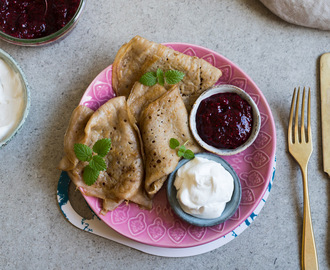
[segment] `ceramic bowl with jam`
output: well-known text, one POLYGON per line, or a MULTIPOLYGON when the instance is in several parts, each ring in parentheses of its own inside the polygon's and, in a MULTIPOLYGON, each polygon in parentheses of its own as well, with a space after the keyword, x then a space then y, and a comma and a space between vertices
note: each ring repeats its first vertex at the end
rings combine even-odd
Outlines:
POLYGON ((204 92, 195 102, 191 110, 189 122, 192 133, 197 142, 207 151, 220 155, 233 155, 243 151, 252 144, 258 135, 261 121, 260 117, 260 113, 257 106, 251 97, 244 90, 232 85, 221 85, 204 92))
POLYGON ((73 29, 82 13, 86 0, 32 0, 28 1, 4 1, 0 6, 0 38, 10 43, 23 46, 36 46, 48 44, 64 37, 73 29))

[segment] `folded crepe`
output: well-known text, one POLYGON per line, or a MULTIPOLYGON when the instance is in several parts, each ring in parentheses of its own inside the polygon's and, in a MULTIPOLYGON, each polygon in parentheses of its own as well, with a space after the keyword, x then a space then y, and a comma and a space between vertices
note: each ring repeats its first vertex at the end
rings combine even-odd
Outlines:
MULTIPOLYGON (((143 74, 150 71, 156 71, 158 67, 164 71, 171 70, 177 70, 186 74, 183 80, 177 84, 187 109, 189 111, 194 102, 201 93, 215 84, 222 74, 220 70, 204 60, 194 56, 189 56, 157 43, 149 41, 137 35, 131 40, 120 48, 115 58, 113 65, 112 78, 113 88, 118 96, 123 96, 128 97, 134 83, 140 79, 143 74)), ((172 86, 165 84, 165 88, 168 89, 172 86)))
POLYGON ((177 150, 174 150, 169 147, 169 142, 171 138, 175 138, 182 144, 186 142, 186 147, 196 153, 202 150, 197 144, 192 136, 188 126, 188 114, 185 106, 177 86, 174 86, 159 98, 149 104, 143 111, 140 117, 139 126, 144 147, 146 176, 145 177, 145 188, 150 197, 153 197, 161 188, 167 177, 176 167, 180 159, 177 154, 177 150))
POLYGON ((158 84, 155 85, 150 87, 142 84, 138 82, 136 82, 133 86, 133 87, 127 100, 127 103, 129 108, 137 122, 138 124, 140 121, 140 117, 143 110, 145 108, 151 103, 157 99, 164 94, 164 93, 168 91, 162 86, 158 84))
MULTIPOLYGON (((125 97, 117 97, 111 99, 103 105, 95 112, 91 116, 83 130, 84 136, 79 140, 71 142, 70 149, 66 149, 66 152, 71 151, 75 142, 82 143, 92 148, 96 141, 103 138, 109 138, 113 141, 111 148, 105 159, 107 166, 107 170, 101 172, 96 182, 90 186, 86 185, 83 179, 83 175, 84 167, 89 163, 78 161, 74 168, 68 168, 60 165, 60 169, 67 170, 70 177, 77 187, 82 187, 85 195, 97 197, 103 199, 103 209, 101 213, 105 213, 116 208, 119 204, 125 200, 134 202, 144 208, 151 209, 152 203, 144 191, 144 181, 143 158, 142 158, 139 132, 127 107, 127 103, 125 97)), ((70 130, 66 134, 72 134, 70 130)))

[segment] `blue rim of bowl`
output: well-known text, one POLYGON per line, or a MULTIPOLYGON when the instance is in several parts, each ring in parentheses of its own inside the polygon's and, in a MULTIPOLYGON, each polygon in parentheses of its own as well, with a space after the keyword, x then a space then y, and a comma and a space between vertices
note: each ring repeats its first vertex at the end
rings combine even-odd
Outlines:
POLYGON ((28 115, 30 107, 30 93, 28 84, 24 73, 16 61, 6 52, 1 49, 0 50, 0 59, 4 60, 14 71, 20 75, 20 77, 25 94, 25 108, 19 123, 15 129, 7 138, 2 141, 0 141, 0 149, 9 143, 9 142, 17 133, 20 129, 24 123, 28 115))
POLYGON ((70 21, 63 27, 59 30, 47 36, 34 39, 23 39, 14 37, 5 33, 0 30, 0 39, 1 39, 8 42, 12 44, 23 46, 36 46, 45 45, 57 40, 63 37, 71 31, 77 23, 83 11, 85 4, 86 0, 81 0, 76 12, 70 21))
POLYGON ((189 120, 189 127, 196 141, 206 150, 215 154, 227 156, 236 154, 243 151, 253 144, 259 133, 261 125, 260 113, 258 107, 249 94, 242 89, 236 86, 227 84, 222 84, 224 85, 219 85, 204 92, 199 96, 193 105, 190 113, 189 120), (232 149, 223 149, 217 148, 206 143, 199 135, 197 131, 196 122, 196 114, 199 106, 202 100, 211 96, 217 94, 217 92, 211 93, 212 91, 223 89, 221 88, 225 88, 224 93, 232 91, 248 102, 252 106, 253 110, 253 132, 250 136, 246 142, 236 148, 232 149))
POLYGON ((241 184, 238 175, 228 162, 219 156, 212 153, 204 152, 195 154, 195 157, 201 157, 213 160, 219 163, 233 176, 234 182, 234 189, 231 201, 227 203, 224 211, 220 217, 213 219, 206 219, 195 217, 183 211, 176 197, 177 191, 174 185, 176 174, 179 168, 191 160, 182 159, 178 164, 174 171, 168 176, 167 185, 167 197, 171 207, 176 215, 183 220, 190 224, 202 227, 207 227, 217 225, 224 222, 234 215, 238 208, 241 200, 242 192, 241 184))

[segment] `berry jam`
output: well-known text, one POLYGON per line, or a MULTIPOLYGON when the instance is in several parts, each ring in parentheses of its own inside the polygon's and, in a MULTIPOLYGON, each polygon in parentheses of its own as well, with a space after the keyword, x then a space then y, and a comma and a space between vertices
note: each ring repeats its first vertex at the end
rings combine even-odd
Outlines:
POLYGON ((234 149, 246 142, 251 134, 253 121, 252 116, 252 107, 243 99, 238 94, 232 93, 220 93, 211 96, 203 100, 198 107, 196 117, 196 123, 197 131, 202 140, 208 144, 216 148, 229 149, 234 149))
POLYGON ((81 0, 0 0, 0 29, 5 33, 16 38, 27 39, 33 39, 47 36, 61 29, 72 19, 78 8, 81 0))

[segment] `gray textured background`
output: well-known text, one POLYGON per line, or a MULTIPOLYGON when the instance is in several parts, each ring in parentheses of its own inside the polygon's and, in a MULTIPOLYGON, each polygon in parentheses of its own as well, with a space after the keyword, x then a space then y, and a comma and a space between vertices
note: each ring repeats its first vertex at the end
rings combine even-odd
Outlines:
POLYGON ((330 265, 330 248, 329 208, 330 180, 322 171, 322 162, 319 100, 319 58, 321 54, 330 51, 330 33, 291 25, 281 20, 267 10, 262 4, 255 0, 162 1, 150 0, 140 1, 101 0, 87 2, 84 13, 74 31, 63 40, 48 46, 36 48, 23 48, 0 41, 0 47, 12 55, 23 69, 31 88, 31 110, 23 129, 7 146, 0 150, 0 200, 1 208, 0 231, 0 269, 7 269, 219 269, 299 269, 302 226, 302 188, 300 171, 288 152, 286 145, 286 131, 292 92, 295 86, 310 86, 312 90, 312 120, 314 150, 309 166, 309 181, 312 215, 320 265, 320 269, 327 269, 330 265), (183 42, 201 45, 216 51, 228 58, 246 71, 263 92, 273 112, 277 131, 277 170, 273 188, 264 208, 251 226, 237 238, 224 246, 205 254, 187 258, 164 258, 148 255, 119 244, 79 230, 68 223, 61 214, 56 202, 56 187, 60 173, 56 167, 63 154, 63 137, 70 115, 87 87, 96 75, 112 62, 119 46, 137 34, 157 42, 183 42))

